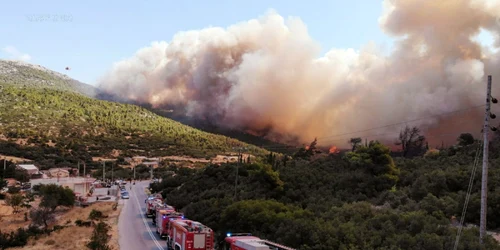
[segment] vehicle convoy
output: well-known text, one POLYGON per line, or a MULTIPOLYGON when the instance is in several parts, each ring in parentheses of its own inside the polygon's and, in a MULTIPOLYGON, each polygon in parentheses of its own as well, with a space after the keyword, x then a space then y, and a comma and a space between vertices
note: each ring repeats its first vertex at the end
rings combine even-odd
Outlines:
POLYGON ((187 219, 174 219, 169 223, 169 227, 167 239, 167 248, 170 250, 214 250, 214 234, 213 230, 199 222, 194 221, 187 219))
MULTIPOLYGON (((156 230, 160 237, 166 236, 167 240, 167 250, 215 250, 215 234, 213 230, 202 223, 185 218, 183 213, 176 211, 174 207, 169 205, 165 204, 161 195, 151 195, 146 201, 146 215, 152 218, 153 222, 156 226, 156 230)), ((249 233, 240 233, 236 234, 229 234, 218 248, 222 250, 295 250, 295 249, 254 236, 249 233)))
POLYGON ((222 250, 271 250, 269 249, 276 250, 296 250, 293 248, 287 247, 277 243, 272 242, 267 240, 261 239, 248 233, 244 233, 232 234, 228 233, 223 245, 222 250))

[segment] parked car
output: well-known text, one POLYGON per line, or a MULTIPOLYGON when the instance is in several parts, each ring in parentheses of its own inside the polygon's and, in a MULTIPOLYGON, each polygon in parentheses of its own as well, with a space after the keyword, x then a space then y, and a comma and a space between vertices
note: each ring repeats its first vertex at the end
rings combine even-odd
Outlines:
POLYGON ((122 199, 129 199, 130 197, 129 198, 129 193, 127 192, 122 192, 121 195, 122 199))

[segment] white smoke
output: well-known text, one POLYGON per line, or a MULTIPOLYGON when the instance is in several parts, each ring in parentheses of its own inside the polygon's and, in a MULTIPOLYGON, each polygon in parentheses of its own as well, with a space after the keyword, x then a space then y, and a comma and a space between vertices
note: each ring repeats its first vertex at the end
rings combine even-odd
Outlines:
MULTIPOLYGON (((333 49, 320 57, 320 46, 309 36, 306 25, 299 18, 284 18, 272 11, 257 19, 224 28, 211 28, 195 31, 180 32, 169 42, 155 42, 149 47, 141 49, 132 58, 116 63, 111 70, 100 82, 100 87, 123 98, 149 103, 156 107, 169 106, 183 107, 189 116, 214 119, 221 125, 255 131, 270 129, 273 134, 296 135, 304 142, 334 134, 343 133, 455 110, 484 102, 484 90, 486 75, 493 75, 493 79, 500 79, 499 68, 500 52, 480 45, 473 38, 484 28, 496 37, 495 46, 500 48, 500 25, 497 21, 500 11, 500 0, 446 0, 432 1, 410 0, 384 0, 385 10, 379 21, 381 27, 387 34, 398 37, 392 54, 385 56, 371 43, 358 51, 333 49)), ((426 121, 426 125, 436 125, 438 121, 426 121)), ((331 140, 320 140, 324 144, 332 144, 331 140)))

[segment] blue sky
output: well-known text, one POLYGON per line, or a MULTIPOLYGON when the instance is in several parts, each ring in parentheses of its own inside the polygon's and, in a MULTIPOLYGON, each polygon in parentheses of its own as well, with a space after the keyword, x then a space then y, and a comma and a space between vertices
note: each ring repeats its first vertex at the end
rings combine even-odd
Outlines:
POLYGON ((314 0, 310 1, 274 0, 255 0, 251 1, 225 0, 216 0, 212 1, 200 0, 173 1, 169 0, 122 1, 112 0, 93 0, 83 1, 53 0, 35 1, 17 0, 15 1, 3 1, 0 11, 0 58, 9 59, 14 55, 29 58, 31 63, 39 64, 56 71, 63 72, 66 66, 71 67, 71 71, 65 73, 78 80, 92 84, 117 61, 131 56, 139 49, 149 45, 152 41, 161 40, 170 41, 174 34, 184 30, 200 29, 210 26, 219 26, 226 27, 232 24, 261 16, 272 8, 285 17, 298 15, 308 27, 310 35, 323 46, 323 53, 332 48, 352 48, 357 49, 371 41, 386 48, 390 48, 391 40, 380 29, 377 21, 382 11, 382 1, 350 0, 314 0))

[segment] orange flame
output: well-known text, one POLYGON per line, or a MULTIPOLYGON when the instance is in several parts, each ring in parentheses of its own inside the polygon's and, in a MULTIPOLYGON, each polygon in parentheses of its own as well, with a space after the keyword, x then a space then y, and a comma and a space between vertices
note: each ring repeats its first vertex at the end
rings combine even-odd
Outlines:
POLYGON ((305 150, 309 150, 309 147, 311 146, 305 146, 305 150))
POLYGON ((339 151, 336 146, 332 146, 331 148, 330 146, 329 153, 330 154, 335 154, 339 152, 339 151))

